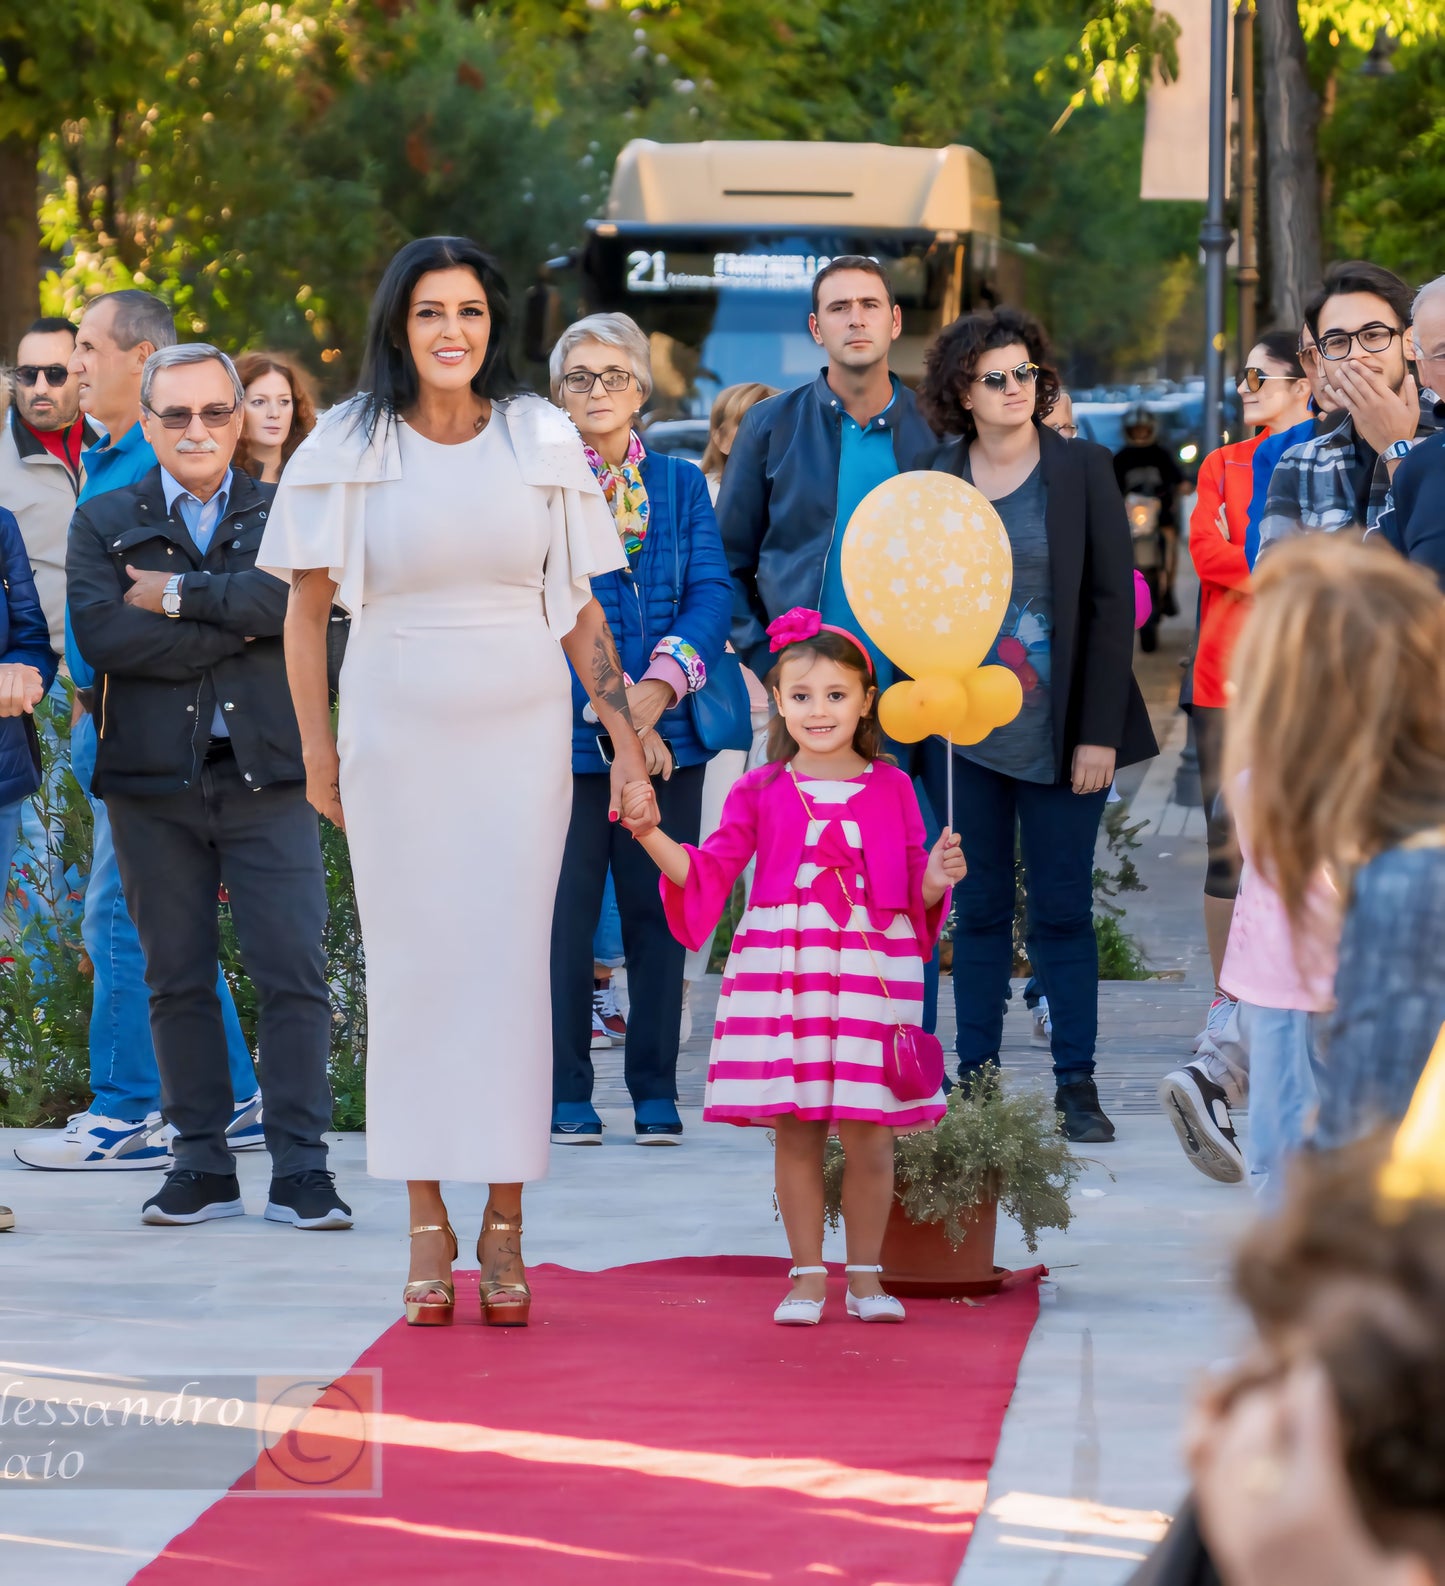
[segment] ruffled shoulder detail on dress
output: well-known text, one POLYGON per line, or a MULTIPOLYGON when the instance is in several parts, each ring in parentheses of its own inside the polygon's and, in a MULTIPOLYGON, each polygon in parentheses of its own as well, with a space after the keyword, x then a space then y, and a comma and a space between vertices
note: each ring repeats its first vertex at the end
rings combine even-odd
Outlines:
POLYGON ((383 421, 369 438, 361 421, 363 396, 359 394, 320 414, 314 428, 287 462, 284 478, 288 485, 323 485, 380 482, 401 477, 400 449, 394 422, 383 421))
POLYGON ((524 483, 535 486, 559 487, 601 497, 601 488, 587 463, 580 435, 569 416, 550 402, 530 393, 494 403, 495 410, 504 419, 524 483))

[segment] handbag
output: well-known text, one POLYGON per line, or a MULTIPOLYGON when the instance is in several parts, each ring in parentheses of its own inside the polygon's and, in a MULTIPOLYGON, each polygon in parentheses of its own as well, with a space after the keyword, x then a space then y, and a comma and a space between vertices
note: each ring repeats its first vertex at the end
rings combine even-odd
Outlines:
POLYGON ((751 704, 738 655, 728 646, 708 673, 704 685, 686 696, 694 733, 703 748, 712 754, 727 750, 749 750, 753 741, 751 704))
MULTIPOLYGON (((891 1025, 891 1034, 882 1041, 884 1083, 896 1100, 906 1102, 928 1101, 938 1094, 945 1076, 945 1055, 940 1039, 918 1026, 897 1020, 891 1025)), ((860 930, 891 1017, 893 1013, 893 1001, 865 927, 860 930)), ((835 876, 851 906, 850 925, 858 914, 859 904, 848 894, 841 870, 835 867, 828 872, 835 876)), ((815 818, 801 787, 793 775, 794 785, 810 821, 815 818)))
MULTIPOLYGON (((714 666, 709 667, 703 686, 685 696, 693 730, 701 746, 711 755, 728 750, 748 751, 752 746, 753 735, 751 703, 738 656, 728 645, 714 666)), ((674 608, 680 605, 683 585, 679 534, 675 528, 673 537, 674 561, 674 608)), ((667 462, 673 470, 691 465, 670 457, 667 462)))

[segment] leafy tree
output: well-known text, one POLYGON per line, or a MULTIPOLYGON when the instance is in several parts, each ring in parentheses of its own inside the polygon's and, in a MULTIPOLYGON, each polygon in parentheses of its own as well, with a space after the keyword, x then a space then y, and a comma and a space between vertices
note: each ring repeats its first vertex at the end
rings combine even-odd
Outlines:
POLYGON ((7 356, 37 309, 39 244, 37 212, 37 173, 42 145, 68 122, 98 114, 108 123, 120 115, 119 108, 174 54, 186 7, 183 0, 48 0, 45 5, 11 6, 0 12, 0 347, 7 356))

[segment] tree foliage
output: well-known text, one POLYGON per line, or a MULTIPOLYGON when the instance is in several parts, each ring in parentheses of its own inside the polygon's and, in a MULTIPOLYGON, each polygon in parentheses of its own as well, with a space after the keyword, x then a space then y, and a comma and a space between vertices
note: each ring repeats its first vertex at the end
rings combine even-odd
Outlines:
MULTIPOLYGON (((0 138, 31 138, 40 157, 45 306, 73 312, 96 289, 134 282, 163 291, 188 332, 235 346, 265 342, 298 348, 337 391, 352 377, 370 290, 387 256, 408 236, 450 228, 476 236, 497 253, 520 290, 541 261, 579 239, 583 220, 603 205, 611 162, 627 138, 768 137, 973 144, 994 162, 1007 232, 1055 262, 1048 318, 1080 377, 1189 360, 1198 339, 1197 206, 1140 203, 1141 88, 1174 65, 1172 25, 1146 0, 911 0, 634 0, 199 0, 58 0, 0 18, 0 138)), ((1391 0, 1402 44, 1393 81, 1343 80, 1325 136, 1339 239, 1391 259, 1416 258, 1419 215, 1432 212, 1440 133, 1438 0, 1391 0)), ((1305 0, 1302 9, 1320 81, 1370 47, 1379 9, 1362 0, 1305 0)))

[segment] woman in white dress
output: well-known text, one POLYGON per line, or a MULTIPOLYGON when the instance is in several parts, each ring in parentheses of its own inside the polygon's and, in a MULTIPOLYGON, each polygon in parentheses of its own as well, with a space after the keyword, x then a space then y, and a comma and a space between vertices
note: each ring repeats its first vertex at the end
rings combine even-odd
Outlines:
POLYGON ((646 779, 645 760, 630 720, 621 663, 588 579, 625 563, 611 515, 569 420, 541 398, 518 394, 507 353, 508 303, 496 263, 467 239, 436 237, 409 243, 391 262, 372 305, 360 395, 325 416, 288 465, 257 562, 292 583, 285 647, 313 806, 347 830, 368 968, 368 1171, 409 1184, 412 1259, 404 1299, 410 1324, 450 1323, 456 1246, 438 1181, 488 1182, 490 1193, 478 1246, 484 1319, 492 1325, 524 1325, 531 1301, 520 1250, 522 1183, 546 1174, 550 1112, 549 933, 571 802, 571 659, 615 745, 613 810, 625 780, 646 779), (326 631, 333 598, 352 615, 334 739, 326 683, 326 631))

